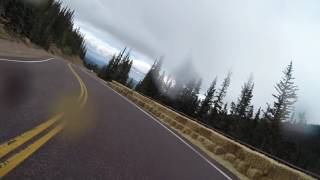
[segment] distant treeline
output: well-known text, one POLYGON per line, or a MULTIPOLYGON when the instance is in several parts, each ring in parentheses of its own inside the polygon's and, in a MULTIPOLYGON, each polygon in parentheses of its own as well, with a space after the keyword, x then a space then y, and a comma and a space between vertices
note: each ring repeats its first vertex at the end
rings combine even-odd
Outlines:
POLYGON ((243 84, 242 89, 236 101, 229 104, 224 101, 231 82, 232 72, 227 73, 220 86, 216 85, 219 78, 215 77, 206 92, 204 99, 200 99, 199 96, 202 80, 199 78, 194 78, 187 81, 180 79, 184 74, 188 73, 188 69, 185 69, 183 65, 179 76, 166 75, 162 68, 162 58, 156 60, 143 79, 134 87, 131 80, 129 80, 129 74, 132 64, 132 60, 130 60, 130 52, 125 49, 116 55, 115 54, 108 64, 99 70, 88 64, 87 67, 95 69, 99 76, 103 79, 107 81, 115 80, 145 95, 210 127, 219 130, 235 139, 252 146, 262 151, 279 158, 301 168, 315 173, 320 175, 320 126, 307 124, 305 112, 299 112, 296 116, 293 106, 297 99, 297 94, 298 88, 295 84, 293 73, 293 66, 292 61, 283 71, 283 76, 275 86, 274 102, 263 109, 261 107, 255 108, 252 104, 254 85, 252 76, 243 84))
POLYGON ((113 55, 113 56, 107 65, 106 65, 101 69, 99 70, 94 66, 91 67, 90 64, 84 64, 88 67, 86 68, 91 68, 96 71, 98 72, 98 76, 103 79, 107 81, 110 81, 115 80, 131 88, 133 87, 133 83, 132 78, 130 81, 129 79, 129 75, 132 65, 133 61, 130 58, 130 51, 127 52, 127 48, 126 48, 116 55, 113 55))
POLYGON ((52 0, 35 1, 21 0, 0 0, 0 16, 6 20, 5 26, 8 30, 15 33, 28 38, 33 42, 47 50, 53 45, 58 47, 65 53, 69 55, 79 55, 83 60, 86 50, 84 43, 84 37, 80 34, 79 29, 74 29, 73 22, 73 11, 66 7, 62 7, 61 2, 52 0))

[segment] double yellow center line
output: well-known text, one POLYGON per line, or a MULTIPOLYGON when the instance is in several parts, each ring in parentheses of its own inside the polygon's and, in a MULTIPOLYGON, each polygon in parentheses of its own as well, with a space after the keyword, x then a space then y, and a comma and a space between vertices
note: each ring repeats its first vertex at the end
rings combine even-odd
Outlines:
POLYGON ((77 79, 80 85, 80 94, 78 98, 78 101, 82 103, 80 104, 81 110, 85 105, 86 103, 88 98, 87 89, 84 83, 80 77, 75 71, 72 67, 71 64, 68 64, 69 67, 77 79))
MULTIPOLYGON (((9 157, 0 163, 0 178, 4 177, 8 173, 16 167, 36 151, 43 145, 62 130, 64 126, 64 122, 58 122, 64 117, 65 113, 62 112, 47 120, 43 123, 28 131, 0 145, 0 160, 11 152, 15 150, 19 147, 27 143, 35 137, 56 124, 58 124, 55 127, 22 150, 15 154, 9 157)), ((78 100, 80 103, 81 110, 85 105, 87 101, 88 97, 87 89, 84 83, 80 77, 75 71, 69 63, 68 66, 78 81, 80 85, 80 95, 78 96, 78 100)))

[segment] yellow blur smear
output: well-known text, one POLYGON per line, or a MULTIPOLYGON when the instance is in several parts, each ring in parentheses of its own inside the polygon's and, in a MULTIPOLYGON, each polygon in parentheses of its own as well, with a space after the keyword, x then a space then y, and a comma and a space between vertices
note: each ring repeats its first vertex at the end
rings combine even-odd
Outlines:
POLYGON ((63 115, 63 113, 61 113, 57 115, 43 123, 34 128, 33 129, 26 132, 21 135, 20 135, 15 138, 4 143, 0 145, 0 158, 1 158, 10 152, 18 147, 31 139, 49 127, 60 119, 63 115))
MULTIPOLYGON (((33 143, 26 148, 10 157, 2 163, 0 163, 0 179, 12 170, 31 155, 36 151, 43 145, 62 130, 64 125, 61 121, 57 126, 46 134, 41 137, 33 143)), ((18 147, 24 144, 29 141, 34 137, 50 127, 54 124, 66 114, 63 112, 53 117, 41 124, 31 130, 24 133, 11 140, 4 143, 0 145, 0 158, 4 157, 5 155, 14 150, 18 147)), ((75 71, 70 64, 68 64, 69 68, 73 73, 78 81, 80 85, 80 94, 78 100, 80 103, 80 110, 84 107, 87 101, 88 97, 87 89, 84 83, 80 77, 75 71)))
POLYGON ((31 155, 43 145, 58 133, 62 130, 63 126, 64 125, 60 124, 58 125, 48 133, 20 152, 11 157, 7 160, 4 162, 0 164, 0 178, 1 178, 11 171, 13 169, 16 167, 27 158, 31 155))

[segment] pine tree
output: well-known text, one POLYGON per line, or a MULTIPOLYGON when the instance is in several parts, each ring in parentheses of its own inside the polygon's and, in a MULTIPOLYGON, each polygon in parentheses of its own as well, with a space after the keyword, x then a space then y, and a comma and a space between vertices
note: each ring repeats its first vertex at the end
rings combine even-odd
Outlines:
POLYGON ((116 57, 114 54, 108 64, 103 67, 100 71, 98 75, 101 78, 108 81, 112 79, 110 76, 110 74, 114 73, 112 72, 113 68, 115 65, 115 57, 116 57))
POLYGON ((0 3, 0 17, 4 17, 5 15, 5 8, 8 1, 9 0, 1 0, 0 3))
POLYGON ((228 103, 225 103, 224 106, 223 111, 222 109, 221 114, 226 115, 224 116, 228 115, 228 103))
POLYGON ((251 118, 253 111, 252 113, 251 101, 253 96, 253 92, 254 84, 252 80, 252 77, 250 77, 248 81, 243 85, 240 97, 239 96, 235 111, 235 115, 237 115, 241 117, 242 118, 251 118))
POLYGON ((270 120, 272 122, 276 124, 278 124, 282 121, 286 120, 290 114, 291 113, 293 104, 297 101, 297 95, 296 93, 298 89, 294 82, 293 71, 293 64, 291 61, 290 63, 283 72, 284 75, 281 80, 275 87, 277 93, 272 95, 275 99, 275 101, 272 108, 268 104, 268 108, 265 114, 266 118, 270 120))
POLYGON ((253 117, 254 110, 254 106, 252 104, 250 107, 249 105, 248 111, 245 116, 245 118, 250 119, 253 117))
POLYGON ((215 98, 216 98, 213 103, 213 107, 212 110, 211 115, 214 116, 220 113, 221 113, 223 104, 223 100, 225 97, 227 93, 227 90, 230 84, 231 78, 232 73, 230 72, 228 72, 228 73, 225 79, 224 79, 220 89, 219 89, 218 93, 215 98))
POLYGON ((293 104, 297 101, 297 94, 296 96, 297 87, 294 83, 293 72, 293 65, 291 61, 290 63, 283 72, 284 75, 278 84, 276 84, 275 88, 277 93, 272 95, 275 99, 272 108, 268 103, 267 109, 264 113, 264 118, 268 124, 264 133, 269 135, 264 137, 261 144, 261 148, 265 149, 267 152, 276 153, 283 152, 282 148, 284 146, 283 142, 284 142, 281 129, 280 128, 282 122, 288 119, 289 116, 292 111, 293 104))
POLYGON ((230 109, 230 114, 232 115, 236 115, 237 109, 237 107, 235 103, 233 102, 231 102, 230 109))
POLYGON ((256 121, 259 121, 261 113, 261 108, 260 106, 254 117, 255 122, 256 121))
POLYGON ((61 49, 66 55, 77 55, 84 59, 86 49, 83 36, 78 29, 74 28, 73 20, 74 12, 68 8, 62 6, 60 1, 50 0, 42 1, 38 1, 10 0, 1 0, 0 5, 0 15, 9 21, 5 24, 11 31, 29 39, 33 42, 48 50, 54 45, 61 49))
POLYGON ((206 93, 205 98, 201 103, 200 107, 197 113, 197 115, 199 118, 203 118, 207 116, 211 107, 211 106, 213 102, 214 95, 216 91, 216 89, 217 77, 216 77, 211 84, 206 93))
POLYGON ((199 103, 199 101, 198 96, 201 84, 201 79, 197 80, 196 79, 192 79, 192 80, 185 84, 178 98, 177 97, 176 108, 179 110, 190 116, 195 116, 199 103))
POLYGON ((116 70, 116 73, 115 80, 123 84, 127 84, 126 83, 129 77, 129 73, 131 69, 132 65, 133 62, 130 59, 130 50, 120 61, 116 70))
POLYGON ((161 57, 160 59, 155 61, 151 68, 145 76, 143 80, 136 86, 136 90, 141 93, 143 93, 143 94, 153 98, 158 98, 160 94, 160 90, 158 86, 157 82, 159 78, 162 65, 163 61, 161 57))
POLYGON ((111 81, 114 80, 119 82, 120 83, 125 85, 129 77, 129 75, 132 65, 132 60, 130 60, 130 51, 126 53, 126 48, 125 48, 117 55, 113 55, 113 56, 109 62, 108 65, 103 68, 98 75, 103 79, 107 81, 111 81), (123 54, 127 53, 126 54, 126 55, 123 54))

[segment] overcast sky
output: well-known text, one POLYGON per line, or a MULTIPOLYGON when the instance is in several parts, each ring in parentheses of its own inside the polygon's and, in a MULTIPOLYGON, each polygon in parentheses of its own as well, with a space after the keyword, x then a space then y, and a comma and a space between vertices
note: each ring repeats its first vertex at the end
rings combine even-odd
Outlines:
POLYGON ((299 110, 307 110, 308 122, 320 124, 320 113, 316 113, 320 106, 319 100, 320 84, 319 80, 320 74, 320 1, 316 0, 226 0, 222 1, 210 0, 98 0, 78 1, 72 0, 62 0, 65 4, 75 10, 75 23, 86 36, 88 47, 105 56, 112 54, 127 46, 133 49, 134 65, 143 71, 147 71, 155 58, 164 55, 165 59, 164 69, 169 72, 175 71, 187 60, 191 62, 190 71, 186 71, 186 75, 190 72, 195 72, 203 78, 203 92, 216 75, 220 83, 228 71, 232 69, 233 75, 227 101, 235 100, 238 96, 242 85, 252 73, 255 81, 254 104, 265 109, 265 103, 273 100, 271 95, 274 91, 274 85, 280 79, 283 68, 292 60, 294 64, 296 81, 299 87, 299 101, 296 105, 299 110))

